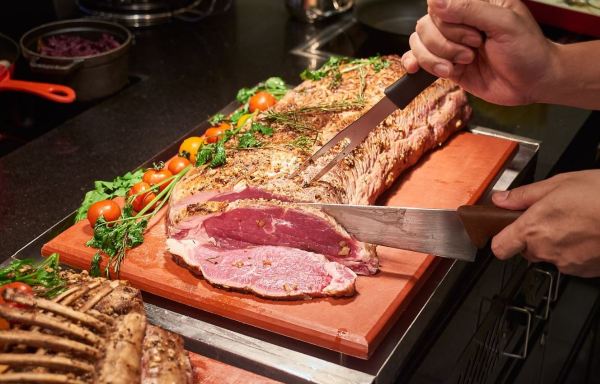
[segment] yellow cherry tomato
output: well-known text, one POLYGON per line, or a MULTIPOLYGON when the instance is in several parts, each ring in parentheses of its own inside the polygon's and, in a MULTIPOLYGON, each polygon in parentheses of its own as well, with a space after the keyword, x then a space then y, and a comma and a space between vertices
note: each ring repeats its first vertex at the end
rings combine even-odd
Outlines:
POLYGON ((249 113, 241 116, 238 120, 237 125, 236 123, 236 128, 240 128, 244 126, 249 119, 255 115, 253 114, 249 113))
POLYGON ((180 146, 179 150, 179 154, 183 157, 189 157, 190 163, 195 164, 197 155, 199 148, 203 145, 205 140, 203 135, 200 137, 190 137, 184 140, 180 146))

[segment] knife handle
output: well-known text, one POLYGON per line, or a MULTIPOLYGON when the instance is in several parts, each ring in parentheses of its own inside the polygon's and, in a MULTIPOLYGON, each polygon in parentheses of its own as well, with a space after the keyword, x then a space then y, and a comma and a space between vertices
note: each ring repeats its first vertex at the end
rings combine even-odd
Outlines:
POLYGON ((466 230, 474 245, 478 248, 483 248, 493 236, 497 234, 507 226, 514 222, 524 211, 519 211, 509 210, 490 205, 462 205, 457 210, 458 214, 466 230))
POLYGON ((407 73, 406 75, 402 77, 384 90, 385 95, 400 109, 404 109, 410 102, 424 90, 436 81, 439 78, 420 68, 416 73, 412 74, 407 73))

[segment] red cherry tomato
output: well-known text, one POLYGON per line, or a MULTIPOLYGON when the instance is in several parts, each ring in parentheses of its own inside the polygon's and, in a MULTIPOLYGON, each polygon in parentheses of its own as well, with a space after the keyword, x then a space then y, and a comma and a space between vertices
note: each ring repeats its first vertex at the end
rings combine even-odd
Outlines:
POLYGON ((151 185, 158 185, 160 190, 161 191, 165 189, 171 182, 164 182, 169 178, 173 176, 173 175, 169 170, 164 168, 159 170, 151 168, 146 171, 143 176, 142 180, 147 183, 151 185))
POLYGON ((227 130, 231 129, 231 125, 227 123, 222 123, 218 125, 219 126, 209 128, 205 133, 206 141, 208 143, 216 143, 227 130))
MULTIPOLYGON (((156 194, 152 192, 148 192, 150 193, 146 193, 143 200, 143 207, 145 207, 148 205, 156 198, 156 194)), ((156 209, 159 204, 159 201, 156 201, 153 206, 149 208, 149 211, 152 211, 156 209)))
POLYGON ((252 114, 255 110, 263 111, 267 109, 277 103, 276 98, 268 92, 264 91, 260 91, 253 95, 249 100, 249 110, 252 114))
POLYGON ((13 282, 0 286, 0 304, 6 304, 12 307, 25 307, 22 305, 17 303, 11 302, 6 302, 4 299, 4 292, 8 289, 12 289, 20 293, 28 295, 33 297, 34 293, 32 287, 22 282, 13 282))
POLYGON ((113 221, 118 219, 121 215, 121 210, 117 203, 111 200, 103 200, 95 203, 90 206, 88 210, 87 217, 92 227, 94 226, 98 218, 101 216, 107 221, 113 221))
POLYGON ((132 203, 131 203, 134 210, 138 212, 144 208, 144 199, 146 195, 150 192, 152 187, 147 183, 142 181, 135 184, 129 191, 128 195, 129 197, 134 196, 132 203))
POLYGON ((192 163, 189 160, 184 157, 178 156, 170 161, 168 165, 168 170, 174 175, 178 174, 189 165, 192 163))

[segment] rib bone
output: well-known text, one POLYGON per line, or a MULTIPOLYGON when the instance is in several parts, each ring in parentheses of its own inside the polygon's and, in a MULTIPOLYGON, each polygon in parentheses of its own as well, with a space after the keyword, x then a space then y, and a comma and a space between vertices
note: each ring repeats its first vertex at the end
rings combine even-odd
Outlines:
POLYGON ((58 331, 68 335, 74 336, 78 338, 86 341, 92 344, 99 344, 102 339, 88 330, 69 322, 60 321, 48 315, 31 312, 27 312, 5 306, 0 306, 0 316, 10 321, 15 321, 24 324, 40 326, 40 327, 58 331))
POLYGON ((82 288, 78 284, 78 286, 74 286, 68 289, 52 299, 55 302, 59 302, 61 301, 68 296, 82 288))
POLYGON ((77 292, 76 293, 71 295, 64 300, 62 302, 63 305, 70 305, 91 290, 99 286, 99 285, 103 282, 99 280, 85 286, 77 292))
POLYGON ((21 367, 25 366, 34 367, 43 367, 78 372, 89 373, 94 371, 94 366, 87 363, 75 360, 70 358, 59 356, 48 356, 33 354, 2 353, 0 356, 0 364, 5 364, 14 367, 21 367))
POLYGON ((93 316, 99 320, 103 322, 108 324, 112 324, 115 320, 110 316, 105 314, 99 311, 94 309, 91 309, 86 312, 87 313, 93 316))
POLYGON ((120 284, 118 280, 117 281, 113 281, 101 288, 85 305, 80 308, 81 311, 84 312, 94 307, 101 299, 107 295, 120 284))
POLYGON ((7 373, 0 375, 0 383, 24 383, 47 384, 86 384, 83 382, 72 378, 67 375, 62 374, 40 373, 35 373, 21 372, 19 373, 7 373))
POLYGON ((101 352, 97 349, 88 345, 62 337, 42 333, 19 330, 12 330, 8 331, 0 331, 0 344, 8 345, 15 344, 22 344, 34 347, 40 347, 55 351, 72 353, 89 356, 94 358, 98 358, 101 356, 101 352))
POLYGON ((84 325, 88 326, 100 331, 105 331, 105 324, 94 317, 90 315, 74 310, 71 308, 55 302, 41 298, 36 297, 20 293, 12 289, 9 289, 4 292, 4 299, 25 305, 39 308, 62 316, 66 318, 78 321, 84 325))

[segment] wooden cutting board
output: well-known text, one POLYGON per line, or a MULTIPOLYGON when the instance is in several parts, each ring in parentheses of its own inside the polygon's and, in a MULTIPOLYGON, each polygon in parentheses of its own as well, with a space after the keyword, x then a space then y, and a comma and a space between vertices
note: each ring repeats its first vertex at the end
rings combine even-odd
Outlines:
MULTIPOLYGON (((350 298, 331 298, 284 302, 263 299, 247 294, 232 292, 213 287, 173 262, 171 256, 165 249, 165 220, 159 219, 147 232, 144 244, 129 251, 121 270, 121 278, 129 280, 136 288, 206 311, 290 337, 364 359, 368 358, 433 269, 438 258, 413 252, 381 247, 377 250, 381 260, 381 271, 374 276, 360 276, 356 281, 357 294, 350 298)), ((415 167, 401 176, 383 198, 383 204, 388 205, 433 208, 455 208, 461 205, 476 202, 517 148, 516 142, 462 131, 455 135, 445 144, 424 157, 415 167)), ((62 262, 75 267, 87 269, 96 250, 84 246, 85 242, 92 237, 92 229, 87 221, 82 220, 43 246, 42 253, 48 255, 54 252, 60 253, 62 262)))

